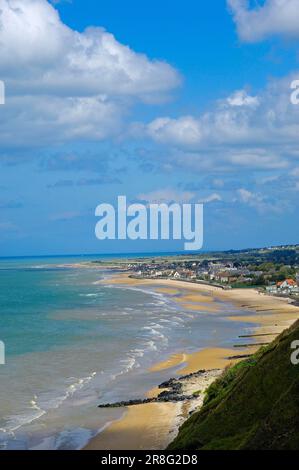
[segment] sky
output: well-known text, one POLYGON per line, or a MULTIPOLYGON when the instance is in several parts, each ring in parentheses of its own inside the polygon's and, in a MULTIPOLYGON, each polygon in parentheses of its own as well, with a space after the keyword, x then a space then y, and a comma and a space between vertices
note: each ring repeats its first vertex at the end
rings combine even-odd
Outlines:
POLYGON ((5 84, 5 104, 0 106, 0 256, 179 251, 183 245, 182 241, 144 240, 98 240, 95 236, 95 208, 102 203, 116 204, 118 195, 126 195, 129 202, 204 203, 204 250, 219 250, 298 243, 299 147, 299 106, 291 102, 291 82, 299 78, 299 0, 216 0, 212 2, 185 1, 89 0, 0 0, 0 78, 5 84))

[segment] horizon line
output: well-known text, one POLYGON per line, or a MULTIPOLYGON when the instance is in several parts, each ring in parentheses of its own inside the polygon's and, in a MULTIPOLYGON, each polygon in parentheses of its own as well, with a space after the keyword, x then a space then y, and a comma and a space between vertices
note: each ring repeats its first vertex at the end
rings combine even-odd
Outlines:
POLYGON ((235 248, 231 248, 223 250, 219 249, 207 250, 199 250, 194 252, 182 251, 175 251, 165 252, 161 251, 149 252, 128 252, 106 253, 83 253, 64 254, 60 254, 28 255, 22 255, 0 256, 0 260, 7 259, 16 259, 23 258, 21 259, 32 258, 57 258, 80 257, 98 257, 121 256, 144 255, 153 256, 180 255, 184 255, 188 256, 197 255, 207 253, 223 252, 222 253, 233 251, 242 251, 260 249, 273 248, 277 248, 287 246, 298 246, 299 244, 289 243, 283 243, 285 244, 275 245, 261 246, 240 248, 236 249, 235 248))

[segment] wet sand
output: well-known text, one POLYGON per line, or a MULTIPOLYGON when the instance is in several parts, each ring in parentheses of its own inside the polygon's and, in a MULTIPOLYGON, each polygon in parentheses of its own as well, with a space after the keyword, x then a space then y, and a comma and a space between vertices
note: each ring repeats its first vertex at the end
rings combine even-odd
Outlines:
MULTIPOLYGON (((183 402, 175 403, 152 403, 133 406, 127 408, 126 414, 119 421, 115 421, 101 433, 90 441, 84 450, 137 450, 141 449, 152 450, 163 450, 174 438, 177 432, 178 428, 187 417, 191 409, 202 405, 205 390, 215 378, 203 380, 200 378, 191 380, 188 389, 189 394, 199 390, 202 392, 197 401, 187 403, 183 402)), ((169 360, 156 365, 151 370, 161 371, 182 363, 183 358, 185 366, 178 371, 181 376, 202 369, 220 369, 220 372, 227 365, 234 361, 229 361, 226 357, 236 352, 228 349, 214 348, 216 349, 205 349, 197 353, 188 355, 173 355, 169 360)), ((147 397, 157 396, 161 389, 156 388, 149 391, 147 397)))
POLYGON ((180 404, 176 403, 147 403, 149 404, 138 405, 130 407, 122 419, 111 424, 106 430, 90 441, 84 450, 137 450, 141 449, 152 450, 157 450, 165 448, 172 439, 171 429, 175 430, 175 421, 177 416, 180 412, 180 404))

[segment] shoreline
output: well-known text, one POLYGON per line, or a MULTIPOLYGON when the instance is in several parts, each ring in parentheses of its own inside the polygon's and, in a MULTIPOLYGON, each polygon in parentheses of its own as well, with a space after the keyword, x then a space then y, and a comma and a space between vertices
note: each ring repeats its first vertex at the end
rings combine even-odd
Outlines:
MULTIPOLYGON (((299 316, 299 307, 288 303, 286 299, 274 297, 257 291, 253 289, 242 289, 224 290, 218 287, 209 285, 188 283, 180 280, 162 279, 140 279, 130 278, 128 273, 119 273, 112 278, 103 280, 103 284, 107 284, 132 287, 153 286, 154 290, 168 296, 183 308, 198 312, 199 316, 201 310, 213 314, 220 311, 215 306, 216 301, 229 302, 243 310, 252 311, 252 315, 227 315, 229 321, 248 322, 257 324, 248 335, 244 335, 244 343, 250 343, 250 347, 241 347, 228 349, 220 348, 215 345, 190 354, 183 351, 172 354, 165 360, 149 368, 151 372, 168 370, 172 367, 178 367, 176 375, 191 374, 201 369, 208 370, 223 369, 229 365, 242 359, 241 358, 231 359, 239 356, 254 353, 261 346, 253 344, 262 341, 270 342, 282 331, 293 323, 299 316)), ((90 440, 83 450, 131 450, 144 449, 163 450, 174 438, 180 425, 185 421, 193 407, 202 406, 204 388, 201 382, 201 397, 196 404, 187 402, 171 403, 149 403, 128 407, 120 420, 111 423, 100 433, 90 440)), ((159 388, 147 392, 147 397, 157 396, 159 388)))

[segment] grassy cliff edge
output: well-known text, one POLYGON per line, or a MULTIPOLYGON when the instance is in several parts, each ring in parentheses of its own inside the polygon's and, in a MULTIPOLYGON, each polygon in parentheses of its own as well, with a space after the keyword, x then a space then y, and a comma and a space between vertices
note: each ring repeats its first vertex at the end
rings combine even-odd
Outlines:
POLYGON ((185 449, 183 450, 238 449, 299 449, 299 365, 293 365, 290 359, 292 351, 291 344, 294 340, 299 340, 299 319, 288 329, 283 332, 269 345, 260 349, 256 354, 226 370, 208 389, 203 407, 189 418, 181 427, 178 435, 168 448, 172 450, 185 449))

